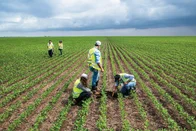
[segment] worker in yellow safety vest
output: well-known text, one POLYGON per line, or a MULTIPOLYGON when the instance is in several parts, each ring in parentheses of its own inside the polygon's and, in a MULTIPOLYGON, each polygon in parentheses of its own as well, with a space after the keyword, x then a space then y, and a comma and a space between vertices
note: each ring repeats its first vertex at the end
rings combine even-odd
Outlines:
POLYGON ((97 88, 99 80, 99 75, 100 75, 99 71, 102 70, 100 71, 104 72, 104 70, 102 66, 102 61, 101 52, 99 51, 101 44, 101 42, 100 41, 96 41, 95 43, 95 47, 93 47, 93 48, 89 50, 88 55, 88 63, 90 71, 93 72, 92 79, 92 91, 95 93, 97 93, 97 88))
POLYGON ((91 97, 91 90, 88 88, 87 87, 88 83, 87 82, 88 77, 87 74, 85 74, 83 73, 80 78, 81 79, 77 79, 74 84, 72 95, 73 99, 75 100, 75 104, 80 105, 82 105, 82 101, 83 101, 91 97))
POLYGON ((49 43, 47 45, 48 53, 50 57, 52 57, 54 50, 54 46, 51 40, 49 40, 49 43))
POLYGON ((58 44, 60 53, 61 56, 62 54, 63 48, 63 44, 61 39, 58 44))
POLYGON ((121 73, 119 74, 118 74, 114 76, 115 82, 114 91, 112 92, 116 92, 118 90, 122 93, 124 97, 126 97, 130 95, 130 91, 133 90, 135 93, 136 85, 136 81, 134 77, 134 75, 129 74, 125 73, 121 73))

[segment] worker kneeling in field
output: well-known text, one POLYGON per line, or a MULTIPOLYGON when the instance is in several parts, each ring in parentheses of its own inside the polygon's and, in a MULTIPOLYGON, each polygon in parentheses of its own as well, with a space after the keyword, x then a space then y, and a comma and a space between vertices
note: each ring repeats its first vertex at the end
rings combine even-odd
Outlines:
POLYGON ((87 87, 88 83, 87 82, 88 77, 87 74, 82 74, 79 80, 78 78, 74 84, 72 96, 75 101, 75 104, 80 105, 82 105, 82 101, 83 101, 91 97, 91 90, 88 88, 87 87))
POLYGON ((132 90, 135 91, 136 87, 135 89, 136 84, 136 80, 134 79, 134 75, 123 73, 119 73, 121 74, 118 74, 114 76, 115 82, 114 92, 118 91, 116 90, 119 89, 121 93, 122 93, 124 97, 126 97, 130 95, 130 91, 132 90), (120 85, 122 86, 119 86, 120 85))

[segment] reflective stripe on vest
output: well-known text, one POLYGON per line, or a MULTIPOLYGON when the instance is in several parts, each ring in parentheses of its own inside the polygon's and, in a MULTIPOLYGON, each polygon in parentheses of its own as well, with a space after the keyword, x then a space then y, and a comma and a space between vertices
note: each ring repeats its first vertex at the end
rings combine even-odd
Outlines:
MULTIPOLYGON (((96 62, 95 61, 95 53, 94 55, 95 51, 95 48, 93 48, 89 50, 88 56, 88 60, 89 66, 90 66, 98 70, 100 70, 100 69, 96 62)), ((102 64, 102 58, 100 55, 100 64, 102 64)))
POLYGON ((79 96, 79 95, 84 91, 78 88, 77 87, 79 83, 80 85, 80 79, 79 80, 78 78, 74 84, 73 91, 72 96, 73 94, 73 98, 78 98, 79 96))

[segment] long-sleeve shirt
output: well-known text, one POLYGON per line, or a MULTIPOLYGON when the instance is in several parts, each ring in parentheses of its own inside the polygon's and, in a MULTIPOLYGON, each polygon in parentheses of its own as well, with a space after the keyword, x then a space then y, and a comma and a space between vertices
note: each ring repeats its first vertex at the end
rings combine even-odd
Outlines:
POLYGON ((95 61, 96 63, 100 63, 101 58, 100 60, 101 57, 101 53, 95 46, 95 53, 94 51, 95 57, 95 61))
POLYGON ((80 82, 77 87, 78 88, 84 91, 90 92, 92 90, 88 89, 90 88, 84 87, 80 82))
MULTIPOLYGON (((124 77, 129 80, 132 81, 134 80, 134 75, 129 74, 125 74, 124 77)), ((117 86, 122 83, 124 83, 124 82, 121 78, 119 81, 115 82, 115 86, 117 86)))

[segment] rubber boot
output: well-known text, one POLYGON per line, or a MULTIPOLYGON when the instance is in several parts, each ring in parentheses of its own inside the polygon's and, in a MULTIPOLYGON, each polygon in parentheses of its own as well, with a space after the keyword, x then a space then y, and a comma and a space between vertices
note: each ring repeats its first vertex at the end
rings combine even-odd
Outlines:
POLYGON ((97 87, 96 86, 92 86, 92 91, 97 90, 97 87))
POLYGON ((98 86, 99 80, 96 82, 96 86, 98 86))

